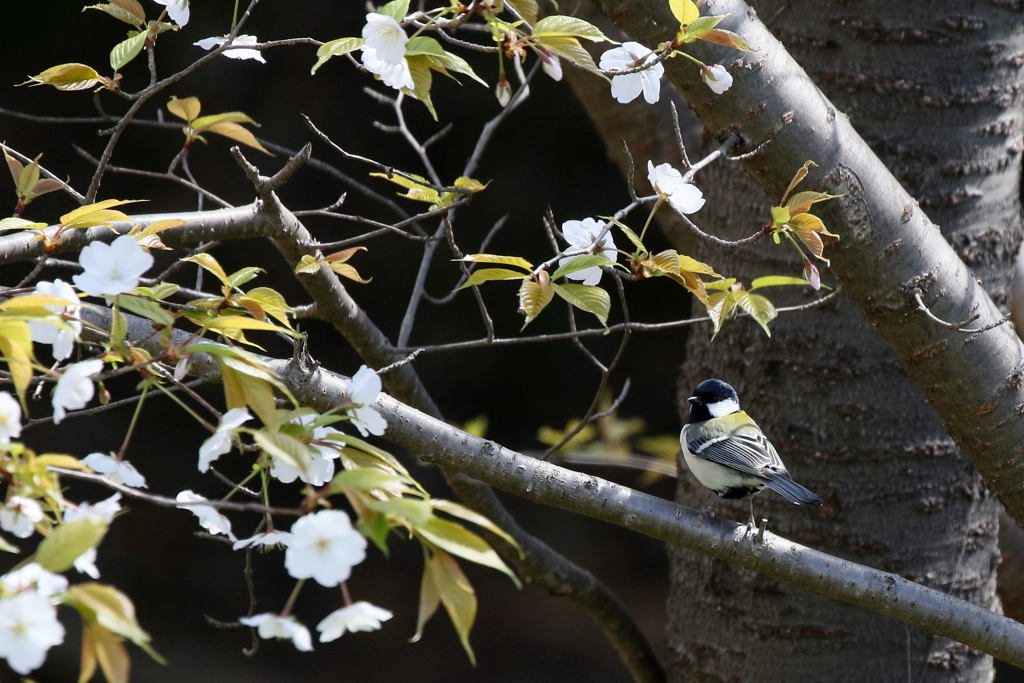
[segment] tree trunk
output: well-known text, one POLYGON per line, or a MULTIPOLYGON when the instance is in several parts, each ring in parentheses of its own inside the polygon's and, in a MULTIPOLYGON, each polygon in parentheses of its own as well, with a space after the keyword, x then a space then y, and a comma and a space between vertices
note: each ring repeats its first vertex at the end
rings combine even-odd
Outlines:
MULTIPOLYGON (((756 502, 777 532, 843 557, 893 572, 994 609, 998 503, 963 459, 917 387, 905 376, 889 348, 849 301, 776 320, 770 341, 751 320, 736 321, 711 344, 705 335, 692 336, 679 390, 682 400, 699 380, 715 375, 734 384, 747 409, 773 441, 795 478, 824 498, 822 510, 797 508, 768 493, 756 502)), ((1005 307, 1020 230, 1018 192, 1020 99, 1010 81, 1020 70, 1007 59, 1019 45, 1019 17, 989 7, 987 19, 962 17, 962 5, 899 3, 828 6, 800 1, 763 4, 758 8, 773 30, 933 219, 999 305, 1005 307)), ((953 643, 684 551, 675 551, 669 637, 674 680, 822 681, 928 680, 991 681, 992 661, 953 643)), ((800 267, 785 249, 760 243, 743 250, 704 249, 700 256, 724 273, 749 280, 759 275, 793 273, 800 267)), ((701 218, 706 226, 729 225, 732 238, 750 234, 766 222, 763 204, 711 201, 701 218)), ((701 174, 700 184, 726 196, 751 197, 761 193, 734 169, 720 165, 701 174)), ((693 506, 706 504, 708 493, 684 476, 678 500, 693 506)), ((746 503, 716 506, 742 520, 746 503)))

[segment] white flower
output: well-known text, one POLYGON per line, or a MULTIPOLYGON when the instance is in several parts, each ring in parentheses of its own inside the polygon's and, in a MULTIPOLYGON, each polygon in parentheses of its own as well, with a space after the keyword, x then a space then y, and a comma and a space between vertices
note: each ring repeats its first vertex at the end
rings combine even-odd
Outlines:
POLYGON ((79 261, 85 272, 72 278, 78 288, 91 296, 112 296, 125 293, 136 287, 139 279, 154 263, 153 257, 132 237, 123 234, 108 245, 102 242, 93 242, 83 248, 80 254, 79 261))
POLYGON ((396 65, 404 61, 408 37, 398 22, 392 17, 377 13, 370 13, 366 15, 366 22, 361 34, 365 42, 363 47, 373 50, 377 59, 396 65))
MULTIPOLYGON (((563 223, 562 232, 567 242, 571 245, 569 249, 573 251, 582 249, 593 253, 595 247, 599 247, 600 253, 613 262, 617 260, 617 254, 610 230, 606 232, 600 243, 597 243, 597 238, 601 234, 603 227, 601 223, 592 218, 587 218, 582 221, 570 220, 563 223)), ((601 267, 596 266, 565 275, 568 279, 581 280, 583 285, 594 286, 598 284, 602 275, 601 267)), ((560 259, 559 266, 563 265, 577 257, 573 256, 560 259)))
POLYGON ((26 674, 42 665, 45 660, 48 649, 63 642, 65 631, 62 625, 57 621, 55 608, 49 604, 47 598, 35 592, 25 591, 13 597, 0 600, 0 657, 6 658, 9 665, 13 670, 21 674, 26 674))
POLYGON ((211 463, 231 450, 233 443, 233 430, 252 418, 245 408, 234 408, 225 413, 221 418, 215 433, 209 438, 204 441, 199 450, 199 456, 198 467, 199 471, 204 473, 208 471, 211 463))
POLYGON ((349 401, 356 406, 348 409, 351 423, 356 426, 362 436, 367 436, 371 434, 379 436, 385 433, 387 424, 377 411, 370 406, 377 398, 381 391, 382 385, 379 377, 374 370, 364 365, 353 376, 348 387, 348 395, 349 401))
POLYGON ((361 59, 364 66, 369 72, 379 76, 384 84, 398 90, 404 89, 413 90, 415 86, 410 68, 407 60, 403 58, 397 65, 380 58, 373 48, 369 48, 363 45, 361 59))
POLYGON ((301 518, 291 527, 292 539, 286 552, 285 567, 293 578, 312 578, 325 587, 335 586, 349 578, 351 567, 365 559, 366 539, 352 527, 348 516, 343 510, 325 510, 301 518))
POLYGON ((19 538, 28 538, 34 531, 34 523, 41 521, 43 517, 43 513, 39 504, 35 500, 18 496, 12 496, 8 502, 0 510, 0 528, 19 538))
POLYGON ((292 534, 288 532, 274 531, 270 532, 256 534, 248 539, 240 540, 235 542, 232 547, 236 550, 251 546, 257 547, 263 549, 274 549, 280 546, 287 547, 291 542, 292 538, 292 534))
MULTIPOLYGON (((220 53, 225 57, 242 60, 253 59, 265 64, 266 62, 260 50, 252 49, 230 49, 220 53)), ((209 50, 222 45, 227 42, 228 36, 222 36, 212 37, 192 43, 194 45, 209 50)), ((232 46, 239 45, 255 45, 260 41, 254 36, 242 34, 235 37, 231 44, 232 46)))
POLYGON ((148 488, 145 479, 132 464, 125 460, 118 461, 115 457, 98 453, 92 453, 82 460, 82 463, 99 473, 104 475, 110 481, 134 488, 148 488))
POLYGON ((310 633, 307 628, 293 617, 283 617, 270 613, 265 613, 247 617, 239 617, 239 622, 247 626, 256 627, 261 638, 268 639, 274 638, 281 639, 290 639, 299 651, 307 652, 313 650, 310 633))
POLYGON ((551 51, 545 50, 540 50, 538 55, 542 62, 542 68, 553 80, 558 81, 562 80, 563 73, 559 58, 557 54, 551 51))
POLYGON ((360 601, 351 605, 333 612, 321 621, 316 628, 320 633, 320 642, 329 642, 338 638, 346 632, 369 631, 381 629, 381 622, 389 619, 394 615, 389 611, 381 608, 364 601, 360 601))
POLYGON ((92 398, 94 394, 94 387, 91 377, 100 372, 103 367, 103 361, 99 359, 92 359, 72 365, 64 371, 57 382, 52 398, 54 424, 59 424, 65 416, 68 409, 73 410, 83 408, 92 398))
POLYGON ((61 575, 52 573, 46 570, 38 563, 32 562, 17 570, 9 573, 0 579, 0 585, 5 593, 19 593, 31 590, 46 598, 65 592, 68 587, 68 580, 61 575))
MULTIPOLYGON (((119 501, 121 497, 121 493, 116 493, 109 498, 94 505, 84 502, 80 503, 77 508, 68 507, 63 518, 65 522, 88 518, 99 519, 109 524, 121 509, 119 501)), ((74 566, 76 570, 89 576, 94 579, 98 579, 100 575, 99 571, 95 564, 97 551, 94 546, 74 560, 74 566)))
MULTIPOLYGON (((663 64, 659 62, 650 68, 634 73, 612 76, 612 95, 619 103, 628 103, 637 98, 642 92, 646 101, 650 104, 656 103, 660 96, 660 84, 664 71, 663 64)), ((600 60, 600 69, 605 70, 621 71, 634 68, 647 62, 653 52, 639 43, 630 41, 603 53, 600 60)))
POLYGON ((677 211, 683 214, 691 214, 697 212, 705 203, 701 191, 694 185, 684 182, 679 171, 666 163, 655 167, 652 162, 648 160, 648 178, 655 191, 664 196, 677 211))
POLYGON ((21 421, 22 413, 20 405, 17 400, 13 398, 11 394, 7 392, 0 392, 0 443, 9 443, 11 439, 19 436, 21 432, 21 421))
POLYGON ((42 281, 37 284, 34 294, 58 297, 67 301, 69 306, 48 306, 47 309, 58 314, 69 314, 72 319, 66 321, 67 328, 63 329, 55 325, 40 321, 28 321, 33 342, 53 345, 52 354, 56 360, 64 360, 71 355, 74 343, 81 331, 79 299, 72 287, 59 279, 52 282, 42 281))
POLYGON ((723 65, 715 64, 701 69, 701 77, 704 81, 715 94, 721 94, 727 91, 731 86, 733 82, 733 78, 723 65))
POLYGON ((190 13, 189 4, 189 0, 154 0, 157 4, 164 5, 169 16, 178 26, 184 26, 188 23, 190 13))
POLYGON ((237 540, 232 532, 230 521, 213 507, 209 505, 201 505, 196 503, 208 503, 208 499, 189 490, 180 492, 176 497, 176 501, 180 504, 176 507, 187 509, 199 518, 200 525, 214 535, 223 534, 233 541, 237 540))
POLYGON ((291 465, 279 460, 274 461, 270 471, 271 476, 286 484, 291 483, 297 479, 314 486, 321 486, 333 477, 335 467, 332 459, 326 458, 321 455, 311 453, 309 463, 304 471, 296 468, 291 465))

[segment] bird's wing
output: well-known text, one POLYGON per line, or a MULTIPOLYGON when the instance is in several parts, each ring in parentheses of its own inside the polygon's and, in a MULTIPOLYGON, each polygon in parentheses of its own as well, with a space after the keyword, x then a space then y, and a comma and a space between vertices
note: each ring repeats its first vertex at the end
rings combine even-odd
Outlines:
POLYGON ((787 472, 775 448, 754 423, 751 422, 734 428, 724 427, 720 428, 716 425, 706 425, 703 437, 698 439, 692 437, 692 430, 687 430, 687 448, 694 455, 703 459, 736 469, 741 472, 761 477, 771 478, 774 473, 787 472))

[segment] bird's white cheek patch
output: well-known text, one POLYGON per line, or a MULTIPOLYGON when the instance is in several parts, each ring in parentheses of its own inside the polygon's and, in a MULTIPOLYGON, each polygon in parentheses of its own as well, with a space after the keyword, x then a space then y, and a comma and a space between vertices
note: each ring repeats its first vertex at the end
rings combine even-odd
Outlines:
POLYGON ((739 411, 740 407, 737 401, 730 399, 710 404, 706 405, 713 418, 717 418, 732 414, 739 411))

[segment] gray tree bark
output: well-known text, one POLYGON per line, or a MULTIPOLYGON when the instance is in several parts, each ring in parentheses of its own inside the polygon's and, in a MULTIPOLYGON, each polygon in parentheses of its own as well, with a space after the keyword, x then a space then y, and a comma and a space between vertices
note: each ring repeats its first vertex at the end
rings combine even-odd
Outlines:
MULTIPOLYGON (((835 307, 777 320, 771 341, 750 321, 731 327, 713 343, 698 334, 691 338, 679 388, 682 399, 698 380, 717 374, 733 382, 798 479, 825 498, 820 514, 788 505, 776 497, 762 503, 777 530, 788 537, 810 539, 818 549, 888 570, 989 608, 994 606, 998 503, 956 447, 914 383, 902 371, 890 348, 848 300, 835 307)), ((850 6, 798 1, 760 5, 775 34, 937 224, 998 305, 1006 309, 1013 258, 1020 238, 1019 171, 1021 100, 1014 87, 1020 69, 1006 58, 1020 52, 1020 16, 995 5, 984 8, 985 17, 962 17, 963 3, 860 3, 850 6)), ((991 681, 992 660, 949 641, 815 598, 713 560, 678 549, 671 553, 674 567, 670 635, 675 680, 701 680, 814 681, 825 671, 838 671, 831 680, 857 681, 914 680, 991 681)), ((725 272, 748 277, 799 268, 798 263, 757 246, 741 250, 704 249, 702 255, 725 272)), ((736 238, 752 233, 764 219, 763 208, 747 202, 712 203, 704 219, 730 226, 736 238)), ((704 173, 703 183, 756 197, 754 184, 723 165, 704 173)), ((707 496, 682 480, 679 501, 695 506, 707 496)))

